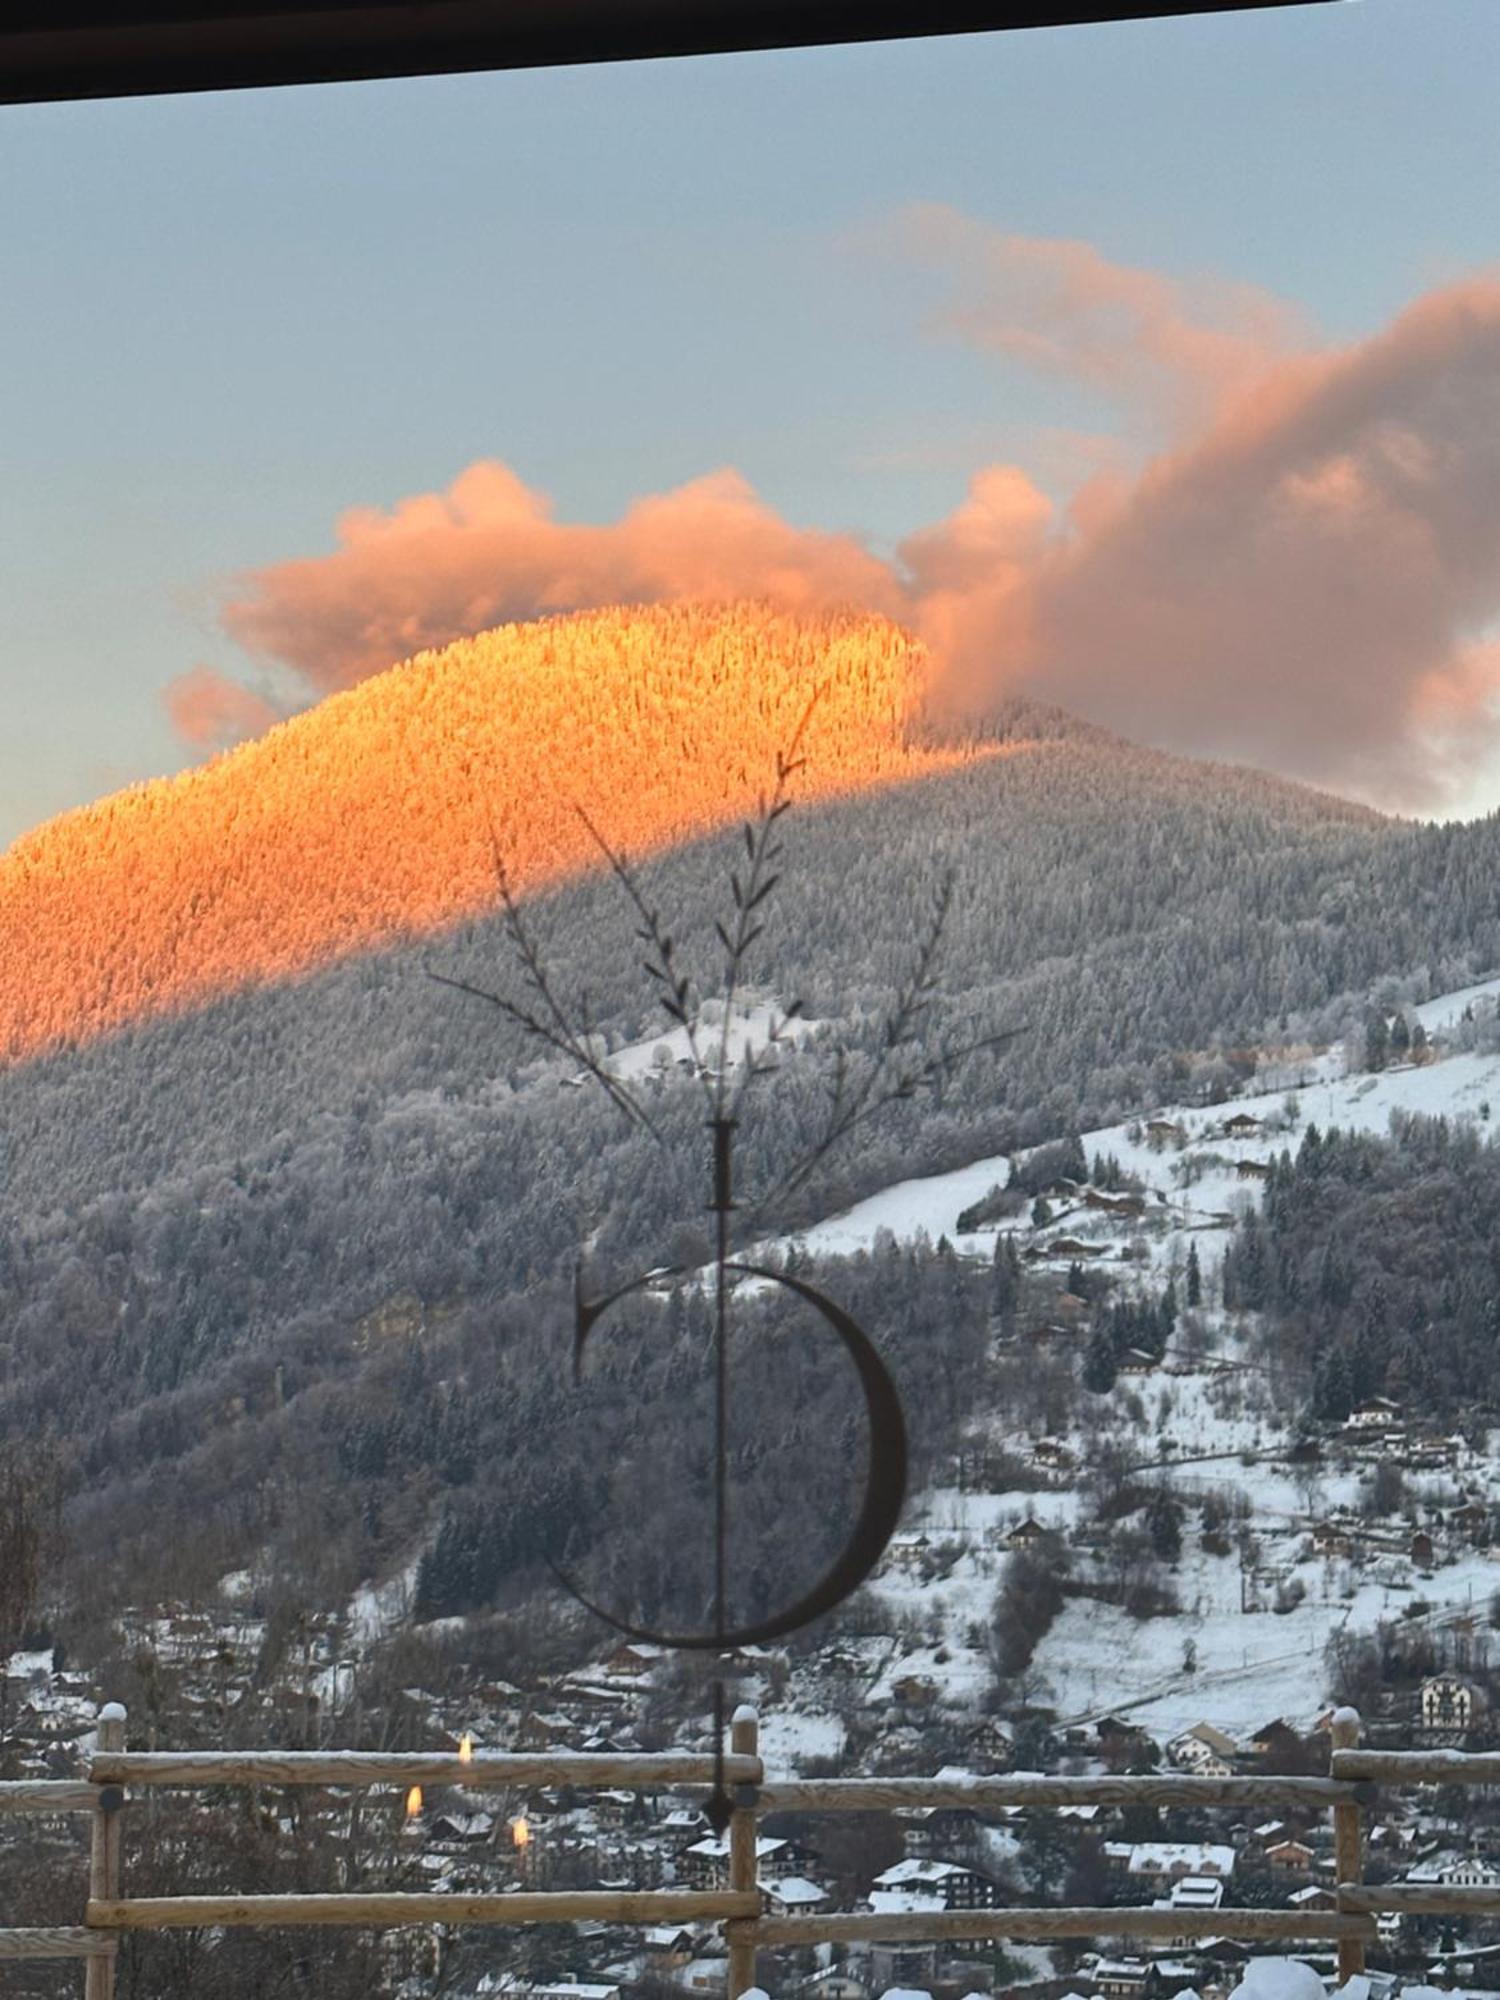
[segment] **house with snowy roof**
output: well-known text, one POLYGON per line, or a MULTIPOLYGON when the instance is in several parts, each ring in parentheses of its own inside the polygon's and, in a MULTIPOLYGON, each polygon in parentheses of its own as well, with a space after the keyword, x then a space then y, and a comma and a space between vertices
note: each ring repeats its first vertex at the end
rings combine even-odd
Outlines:
POLYGON ((977 1870, 949 1861, 910 1857, 883 1871, 874 1881, 871 1895, 893 1893, 924 1897, 935 1908, 947 1910, 989 1909, 996 1905, 996 1894, 993 1882, 977 1870))
MULTIPOLYGON (((710 1835, 682 1850, 678 1857, 678 1873, 687 1886, 697 1889, 725 1888, 729 1884, 729 1839, 727 1835, 710 1835)), ((756 1843, 757 1879, 777 1879, 803 1874, 811 1857, 805 1848, 784 1838, 759 1836, 756 1843)))
POLYGON ((808 1878, 799 1875, 761 1880, 758 1884, 766 1913, 773 1916, 806 1916, 820 1913, 829 1908, 831 1900, 829 1892, 808 1878))
POLYGON ((1170 1881, 1189 1876, 1229 1878, 1234 1874, 1236 1856, 1233 1847, 1218 1844, 1147 1841, 1133 1844, 1125 1867, 1130 1876, 1147 1881, 1170 1881))
POLYGON ((1210 1724, 1200 1722, 1169 1742, 1167 1748, 1168 1758, 1181 1769, 1200 1776, 1227 1777, 1232 1775, 1237 1748, 1233 1739, 1210 1724))

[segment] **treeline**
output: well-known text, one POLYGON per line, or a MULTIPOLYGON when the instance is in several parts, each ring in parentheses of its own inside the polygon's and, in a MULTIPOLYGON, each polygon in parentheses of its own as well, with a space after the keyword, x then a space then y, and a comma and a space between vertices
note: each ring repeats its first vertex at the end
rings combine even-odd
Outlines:
POLYGON ((815 798, 948 768, 965 750, 916 741, 910 728, 928 675, 920 643, 884 619, 862 614, 789 617, 762 605, 623 607, 498 629, 394 667, 200 768, 123 791, 35 830, 0 857, 0 1060, 75 1041, 248 984, 300 973, 361 948, 423 933, 495 904, 495 839, 518 893, 532 893, 600 859, 576 807, 585 807, 620 846, 640 852, 689 838, 749 810, 803 721, 801 795, 815 798))
POLYGON ((1409 1413, 1461 1424, 1494 1407, 1496 1370, 1500 1360, 1500 1149, 1469 1121, 1398 1114, 1389 1137, 1307 1127, 1297 1151, 1273 1162, 1261 1210, 1244 1218, 1226 1251, 1223 1274, 1225 1304, 1266 1314, 1271 1350, 1311 1378, 1307 1404, 1314 1418, 1339 1423, 1364 1399, 1378 1394, 1398 1400, 1409 1413))

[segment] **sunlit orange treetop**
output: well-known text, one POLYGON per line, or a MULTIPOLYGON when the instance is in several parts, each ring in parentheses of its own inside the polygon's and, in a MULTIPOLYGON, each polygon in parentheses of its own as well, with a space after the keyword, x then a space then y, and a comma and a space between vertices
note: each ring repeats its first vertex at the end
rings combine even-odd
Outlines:
POLYGON ((638 854, 710 829, 752 808, 817 688, 822 690, 805 732, 797 795, 807 800, 925 773, 967 753, 913 746, 906 731, 924 691, 925 655, 907 632, 864 613, 791 618, 759 605, 706 608, 679 605, 603 611, 494 630, 404 662, 187 774, 134 787, 41 826, 0 857, 0 1052, 12 1059, 248 983, 294 974, 374 943, 438 929, 496 902, 491 815, 519 894, 553 883, 598 859, 575 808, 581 804, 613 843, 638 854))

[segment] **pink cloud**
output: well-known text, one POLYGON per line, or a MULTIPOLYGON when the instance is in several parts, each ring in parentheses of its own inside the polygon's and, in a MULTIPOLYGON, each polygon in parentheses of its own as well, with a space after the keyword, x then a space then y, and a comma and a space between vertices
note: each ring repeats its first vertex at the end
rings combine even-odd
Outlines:
MULTIPOLYGON (((1253 290, 1205 281, 1186 285, 1112 264, 1090 246, 1003 237, 946 209, 906 211, 896 230, 914 253, 963 279, 950 322, 984 345, 1090 381, 1176 425, 1171 446, 1133 472, 1123 455, 1091 472, 1061 510, 1016 466, 985 466, 951 515, 910 535, 887 562, 852 535, 793 527, 731 469, 637 501, 612 524, 566 523, 508 467, 485 460, 466 469, 448 490, 344 515, 332 553, 275 564, 242 579, 223 614, 227 631, 253 655, 292 671, 311 697, 344 686, 418 651, 494 624, 612 602, 766 597, 793 608, 853 603, 905 619, 925 635, 939 664, 938 693, 960 708, 981 710, 1003 692, 1029 691, 1150 743, 1258 764, 1388 803, 1431 805, 1454 793, 1495 749, 1500 650, 1488 636, 1500 604, 1500 281, 1480 276, 1427 295, 1376 335, 1341 349, 1311 347, 1293 312, 1253 290)), ((199 668, 172 692, 173 715, 197 743, 272 719, 260 699, 199 668)))
POLYGON ((287 665, 318 693, 344 687, 403 658, 495 624, 616 602, 764 596, 791 608, 855 601, 897 613, 901 595, 889 571, 851 536, 795 529, 761 501, 738 473, 727 469, 634 503, 617 523, 598 525, 559 522, 546 499, 502 464, 483 460, 464 471, 444 494, 426 494, 401 502, 392 513, 351 509, 338 523, 339 547, 329 555, 283 562, 247 577, 223 614, 226 629, 248 652, 287 665))
POLYGON ((187 742, 203 749, 221 749, 264 732, 281 718, 271 704, 245 686, 202 664, 173 679, 163 695, 173 725, 187 742))
POLYGON ((945 280, 949 295, 934 316, 934 327, 976 346, 1148 410, 1175 427, 1201 419, 1248 385, 1277 361, 1310 345, 1312 332, 1296 308, 1257 287, 1208 276, 1185 281, 1113 262, 1087 241, 1034 238, 1001 231, 942 204, 913 204, 897 212, 884 231, 884 240, 899 256, 945 280))

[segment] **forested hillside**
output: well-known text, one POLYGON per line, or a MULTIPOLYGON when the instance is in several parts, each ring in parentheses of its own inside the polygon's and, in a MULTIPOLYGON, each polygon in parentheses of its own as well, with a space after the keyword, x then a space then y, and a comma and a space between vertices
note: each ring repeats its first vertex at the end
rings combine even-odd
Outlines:
POLYGON ((291 975, 375 943, 432 930, 494 902, 493 822, 519 892, 564 879, 598 857, 575 808, 582 805, 633 850, 678 842, 747 810, 818 692, 802 743, 801 792, 813 798, 944 768, 964 754, 907 740, 926 682, 922 648, 887 620, 856 614, 793 620, 756 604, 725 608, 639 607, 503 628, 408 661, 182 777, 138 786, 45 825, 0 856, 0 1056, 32 1053, 250 983, 291 975))
MULTIPOLYGON (((69 1442, 75 1528, 138 1575, 175 1508, 192 1519, 202 1560, 229 1566, 272 1546, 288 1575, 340 1586, 452 1519, 448 1550, 461 1549, 470 1491, 505 1477, 516 1537, 466 1555, 496 1575, 547 1546, 573 1404, 560 1397, 572 1263, 584 1244, 599 1281, 700 1252, 705 1192, 703 1102, 688 1080, 665 1082, 652 1107, 666 1144, 658 1148, 485 1004, 434 984, 427 969, 520 993, 500 918, 488 913, 431 940, 363 951, 303 978, 242 988, 11 1067, 0 1076, 0 1423, 69 1442)), ((1050 714, 1018 708, 993 719, 994 754, 790 813, 784 866, 750 975, 821 1023, 753 1094, 739 1133, 739 1182, 750 1201, 822 1125, 835 1048, 867 1064, 946 880, 954 887, 929 1041, 1021 1029, 1014 1041, 966 1061, 940 1095, 894 1106, 836 1158, 780 1224, 828 1211, 886 1182, 1229 1087, 1244 1042, 1327 1037, 1361 1022, 1372 981, 1398 974, 1414 993, 1453 987, 1500 961, 1500 824, 1421 829, 1250 773, 1150 754, 1050 714)), ((560 993, 587 991, 594 1016, 615 1044, 659 1034, 632 914, 615 884, 593 875, 527 905, 560 993)), ((713 932, 740 837, 732 831, 659 856, 643 877, 709 998, 715 993, 713 932)), ((915 1384, 963 1377, 894 1284, 871 1306, 871 1331, 890 1341, 915 1384)), ((767 721, 750 732, 737 783, 751 794, 769 777, 775 731, 767 721)), ((681 1325, 658 1385, 687 1422, 696 1404, 670 1371, 695 1345, 681 1325)), ((630 1428, 609 1435, 626 1480, 647 1470, 630 1428)), ((621 839, 640 829, 624 805, 604 830, 621 839)))
POLYGON ((1418 1116, 1399 1119, 1390 1138, 1309 1127, 1298 1146, 1277 1162, 1266 1185, 1263 1211, 1244 1220, 1224 1261, 1225 1301, 1234 1308, 1264 1313, 1269 1343, 1288 1355, 1316 1355, 1309 1415, 1337 1423, 1368 1398, 1384 1394, 1409 1411, 1457 1424, 1495 1407, 1495 1353, 1500 1332, 1500 1149, 1470 1123, 1418 1116))

